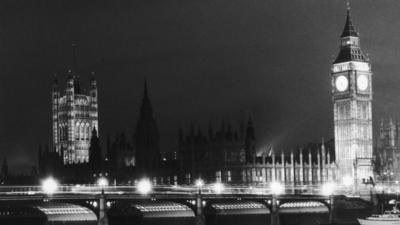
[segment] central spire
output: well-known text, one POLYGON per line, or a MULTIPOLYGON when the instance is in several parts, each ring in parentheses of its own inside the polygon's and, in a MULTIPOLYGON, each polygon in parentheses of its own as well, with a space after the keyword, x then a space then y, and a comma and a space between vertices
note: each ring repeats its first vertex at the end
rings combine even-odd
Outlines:
POLYGON ((358 34, 351 20, 350 11, 350 7, 348 3, 347 13, 346 22, 343 31, 341 35, 341 38, 346 37, 352 36, 353 37, 358 37, 358 34))
POLYGON ((153 114, 152 116, 153 113, 150 101, 148 94, 148 91, 147 78, 144 83, 144 91, 143 96, 142 103, 140 111, 141 112, 140 117, 143 118, 152 118, 153 114))

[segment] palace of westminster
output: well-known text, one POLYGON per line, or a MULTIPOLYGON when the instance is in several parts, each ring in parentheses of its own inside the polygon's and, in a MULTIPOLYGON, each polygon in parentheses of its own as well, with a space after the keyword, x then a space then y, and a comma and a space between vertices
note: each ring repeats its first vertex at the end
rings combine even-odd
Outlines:
MULTIPOLYGON (((331 86, 334 126, 334 139, 313 143, 297 148, 289 152, 276 152, 270 147, 263 147, 259 145, 252 119, 238 123, 237 129, 222 121, 218 128, 210 123, 206 133, 192 126, 185 132, 181 127, 177 133, 178 146, 176 151, 161 153, 160 148, 160 136, 150 100, 147 82, 144 83, 143 97, 134 135, 130 136, 123 133, 117 135, 113 138, 106 137, 106 156, 102 155, 98 136, 99 126, 97 82, 93 73, 89 85, 89 91, 83 91, 79 74, 76 69, 68 72, 66 84, 61 86, 56 76, 54 79, 52 93, 52 125, 53 139, 51 147, 40 148, 38 152, 39 163, 36 176, 43 177, 51 174, 65 183, 83 183, 92 182, 100 176, 105 176, 117 184, 132 183, 136 179, 146 176, 152 178, 153 182, 160 184, 190 184, 200 177, 209 182, 217 181, 234 184, 261 184, 265 182, 278 181, 291 185, 319 184, 329 181, 336 181, 349 177, 357 183, 382 179, 398 179, 400 174, 400 123, 391 120, 387 122, 382 121, 376 145, 373 145, 372 127, 372 75, 370 61, 361 50, 359 35, 352 22, 348 8, 345 25, 340 38, 340 50, 331 68, 331 86)), ((15 181, 9 173, 5 159, 1 170, 0 179, 1 183, 11 183, 15 181)))

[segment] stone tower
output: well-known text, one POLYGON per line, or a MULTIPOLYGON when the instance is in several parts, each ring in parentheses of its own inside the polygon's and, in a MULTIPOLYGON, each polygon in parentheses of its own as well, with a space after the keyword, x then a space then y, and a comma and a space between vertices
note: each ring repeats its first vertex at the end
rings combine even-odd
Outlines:
MULTIPOLYGON (((89 160, 89 151, 91 134, 94 127, 98 132, 98 107, 97 84, 93 73, 90 84, 90 90, 86 94, 80 87, 79 76, 76 71, 76 65, 73 71, 69 71, 65 90, 61 92, 56 75, 54 78, 52 94, 52 111, 53 133, 53 148, 63 159, 64 164, 72 164, 88 162, 89 160)), ((76 60, 74 56, 74 65, 76 60)))
POLYGON ((373 151, 372 134, 372 110, 371 106, 372 98, 371 66, 368 59, 363 53, 360 47, 359 35, 352 23, 350 15, 350 8, 348 8, 346 21, 344 29, 341 35, 340 51, 332 66, 332 71, 331 75, 334 117, 334 125, 335 147, 336 161, 338 168, 337 177, 340 178, 352 179, 358 183, 373 176, 372 163, 371 163, 373 151))

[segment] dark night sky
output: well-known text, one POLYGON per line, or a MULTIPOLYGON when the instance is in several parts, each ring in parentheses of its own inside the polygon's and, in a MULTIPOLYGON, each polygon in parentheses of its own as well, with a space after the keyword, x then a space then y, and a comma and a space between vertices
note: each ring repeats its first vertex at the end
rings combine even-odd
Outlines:
MULTIPOLYGON (((253 116, 259 143, 272 143, 276 146, 287 147, 333 135, 332 109, 330 93, 330 68, 333 57, 338 53, 339 37, 345 22, 346 5, 344 0, 182 0, 128 0, 124 1, 40 0, 1 0, 0 7, 0 155, 7 156, 12 167, 24 169, 36 163, 37 144, 51 141, 51 80, 54 73, 65 74, 71 64, 71 42, 78 43, 78 61, 84 86, 88 85, 89 71, 96 71, 99 88, 100 135, 112 134, 123 130, 132 134, 135 127, 142 94, 144 77, 148 78, 151 99, 160 130, 163 151, 172 150, 176 144, 178 124, 183 124, 187 131, 191 122, 202 126, 204 132, 210 119, 220 127, 220 120, 231 121, 236 128, 249 114, 253 116)), ((351 4, 353 21, 360 31, 362 48, 370 55, 374 76, 374 120, 375 127, 382 116, 398 116, 400 108, 399 102, 400 86, 399 62, 400 54, 400 1, 353 0, 351 4)))

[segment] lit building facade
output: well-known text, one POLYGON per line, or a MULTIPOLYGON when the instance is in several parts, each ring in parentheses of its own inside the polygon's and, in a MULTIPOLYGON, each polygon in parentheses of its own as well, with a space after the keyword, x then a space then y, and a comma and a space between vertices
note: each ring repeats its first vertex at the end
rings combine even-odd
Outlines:
POLYGON ((53 148, 63 159, 63 164, 74 164, 88 162, 89 160, 89 151, 91 134, 93 129, 99 130, 98 127, 98 107, 97 84, 94 75, 91 79, 89 92, 85 93, 81 90, 79 82, 79 76, 73 75, 70 71, 69 73, 66 86, 64 92, 61 92, 59 87, 57 78, 54 79, 52 95, 53 143, 53 148))
POLYGON ((377 141, 376 150, 374 154, 376 171, 377 174, 382 181, 391 181, 400 180, 400 125, 398 121, 393 121, 393 118, 385 121, 381 120, 378 139, 377 141))
MULTIPOLYGON (((229 124, 227 127, 223 124, 215 133, 210 125, 207 135, 203 135, 199 129, 196 133, 193 128, 186 137, 180 130, 178 156, 179 164, 179 183, 189 184, 193 183, 195 179, 201 178, 209 182, 221 182, 229 184, 243 184, 260 185, 275 181, 294 186, 301 185, 310 185, 321 184, 328 181, 334 181, 336 178, 336 164, 334 163, 333 140, 328 143, 329 148, 327 150, 325 142, 311 144, 287 153, 276 154, 271 148, 263 148, 257 147, 254 129, 250 120, 245 130, 242 124, 238 131, 234 131, 229 124)), ((177 179, 172 176, 163 178, 164 181, 172 181, 177 179)))
POLYGON ((335 153, 338 167, 337 173, 339 178, 351 178, 359 182, 363 179, 368 179, 373 176, 372 163, 373 144, 372 135, 372 77, 371 67, 368 60, 360 48, 360 44, 359 35, 352 23, 350 16, 350 11, 348 8, 345 26, 341 36, 340 51, 332 66, 332 72, 331 76, 333 101, 334 121, 335 153))

